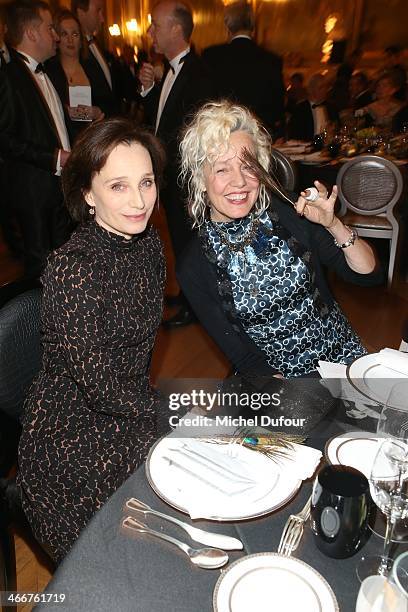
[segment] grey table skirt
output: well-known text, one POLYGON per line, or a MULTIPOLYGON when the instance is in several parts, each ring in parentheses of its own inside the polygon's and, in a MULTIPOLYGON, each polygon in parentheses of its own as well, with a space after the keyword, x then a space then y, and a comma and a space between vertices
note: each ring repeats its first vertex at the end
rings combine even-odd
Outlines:
MULTIPOLYGON (((123 484, 93 518, 54 575, 45 592, 66 595, 63 603, 43 603, 35 608, 42 611, 108 612, 211 612, 213 591, 222 570, 205 570, 194 567, 183 553, 171 545, 140 533, 132 537, 121 533, 120 526, 125 501, 130 497, 136 496, 155 508, 178 517, 182 514, 169 507, 157 497, 148 484, 144 464, 123 484)), ((231 562, 247 554, 276 551, 288 515, 300 511, 311 492, 312 482, 307 480, 302 486, 297 495, 284 507, 262 518, 233 524, 195 521, 194 525, 241 538, 245 551, 229 552, 231 562)), ((294 555, 309 564, 324 576, 333 589, 341 610, 347 612, 353 611, 360 586, 354 570, 361 554, 379 554, 382 548, 382 540, 373 534, 362 551, 350 558, 339 560, 326 557, 316 548, 310 528, 306 528, 302 541, 294 555)), ((350 430, 351 426, 331 420, 307 443, 321 449, 328 437, 350 430)), ((188 536, 176 527, 149 516, 149 524, 156 528, 165 527, 166 532, 188 541, 188 536)), ((273 610, 273 592, 264 610, 273 610)))

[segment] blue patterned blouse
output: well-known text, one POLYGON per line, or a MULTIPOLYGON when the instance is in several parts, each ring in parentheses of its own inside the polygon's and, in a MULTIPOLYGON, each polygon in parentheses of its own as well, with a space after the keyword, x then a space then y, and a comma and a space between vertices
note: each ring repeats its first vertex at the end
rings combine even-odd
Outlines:
POLYGON ((336 303, 323 318, 313 300, 314 289, 310 272, 303 261, 290 251, 287 242, 273 234, 273 224, 267 213, 263 213, 254 240, 241 251, 235 251, 228 247, 228 243, 243 243, 251 228, 252 216, 231 222, 214 224, 208 220, 206 227, 208 238, 217 258, 217 264, 225 268, 231 283, 233 300, 239 321, 252 340, 266 354, 268 363, 287 377, 296 377, 315 371, 320 359, 345 364, 366 352, 360 341, 336 303))

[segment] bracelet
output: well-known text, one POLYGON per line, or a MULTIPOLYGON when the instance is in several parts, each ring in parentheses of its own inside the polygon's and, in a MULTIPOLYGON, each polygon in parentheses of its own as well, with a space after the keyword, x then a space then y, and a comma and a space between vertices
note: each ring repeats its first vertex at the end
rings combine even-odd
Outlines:
POLYGON ((350 236, 348 240, 342 244, 339 244, 335 238, 334 240, 334 244, 339 248, 344 249, 349 247, 350 246, 354 245, 355 242, 358 237, 358 234, 355 229, 350 228, 349 226, 345 225, 344 227, 350 231, 350 236))

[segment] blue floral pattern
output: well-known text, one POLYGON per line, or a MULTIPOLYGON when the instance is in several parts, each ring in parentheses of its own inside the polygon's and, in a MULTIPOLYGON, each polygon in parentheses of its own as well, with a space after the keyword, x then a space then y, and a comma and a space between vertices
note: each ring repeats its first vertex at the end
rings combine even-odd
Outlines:
POLYGON ((320 359, 345 364, 366 352, 359 338, 336 303, 322 316, 313 298, 315 291, 310 272, 303 261, 291 251, 286 241, 274 234, 272 219, 265 213, 261 216, 257 232, 251 245, 246 245, 242 251, 232 251, 226 244, 227 240, 231 243, 243 243, 254 220, 250 217, 227 223, 206 223, 206 229, 209 242, 217 257, 217 264, 225 268, 231 283, 233 301, 238 319, 245 330, 258 347, 265 353, 269 364, 280 371, 286 377, 296 377, 315 371, 320 359))

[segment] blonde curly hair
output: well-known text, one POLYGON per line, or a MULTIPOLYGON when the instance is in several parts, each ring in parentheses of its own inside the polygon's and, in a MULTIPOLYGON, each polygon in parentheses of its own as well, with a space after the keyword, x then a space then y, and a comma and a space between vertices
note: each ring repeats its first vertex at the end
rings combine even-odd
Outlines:
MULTIPOLYGON (((191 121, 184 130, 180 145, 181 165, 179 180, 187 185, 188 195, 187 205, 189 214, 193 220, 193 227, 200 227, 205 221, 209 204, 206 194, 203 169, 205 163, 214 164, 218 157, 226 153, 229 147, 230 134, 237 131, 243 131, 252 136, 255 146, 255 155, 262 167, 268 172, 270 166, 272 142, 268 132, 247 108, 233 103, 227 100, 206 103, 196 112, 191 121)), ((260 214, 269 206, 270 200, 268 193, 264 185, 260 184, 259 196, 255 205, 255 210, 260 214)))

